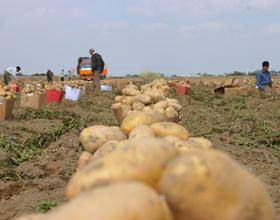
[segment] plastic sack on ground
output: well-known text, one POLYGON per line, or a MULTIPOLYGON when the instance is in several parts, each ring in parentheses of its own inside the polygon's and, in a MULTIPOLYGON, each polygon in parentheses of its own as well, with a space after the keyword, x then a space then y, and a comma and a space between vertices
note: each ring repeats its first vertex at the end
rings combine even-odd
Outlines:
POLYGON ((80 99, 81 95, 81 89, 73 88, 69 86, 65 86, 65 98, 66 100, 77 101, 80 99))
POLYGON ((112 91, 112 87, 110 86, 105 85, 101 85, 101 91, 112 91))

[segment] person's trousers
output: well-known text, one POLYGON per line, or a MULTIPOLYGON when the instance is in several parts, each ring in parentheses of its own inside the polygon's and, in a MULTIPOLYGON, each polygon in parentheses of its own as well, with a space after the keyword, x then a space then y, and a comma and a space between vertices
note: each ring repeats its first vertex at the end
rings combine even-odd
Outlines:
POLYGON ((273 95, 273 92, 271 87, 267 85, 264 85, 263 88, 263 90, 260 90, 260 96, 263 97, 269 97, 273 95))
POLYGON ((4 84, 7 85, 11 82, 9 81, 12 81, 12 78, 10 73, 6 71, 5 71, 3 75, 4 80, 4 84))
POLYGON ((94 74, 94 79, 93 83, 94 89, 100 91, 101 89, 100 78, 100 74, 102 74, 98 71, 95 71, 94 74))

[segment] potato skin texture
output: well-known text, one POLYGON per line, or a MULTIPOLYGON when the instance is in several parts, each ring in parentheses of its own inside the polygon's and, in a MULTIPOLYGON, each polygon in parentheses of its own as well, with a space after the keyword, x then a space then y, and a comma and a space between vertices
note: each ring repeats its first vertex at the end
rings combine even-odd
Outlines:
POLYGON ((133 139, 146 138, 155 138, 155 134, 153 130, 150 126, 146 125, 141 125, 135 128, 130 132, 129 139, 133 139))
POLYGON ((138 101, 134 102, 132 105, 132 109, 138 111, 142 111, 145 107, 145 106, 142 102, 138 101))
POLYGON ((179 151, 167 142, 165 141, 154 138, 146 138, 144 141, 141 137, 139 140, 127 140, 119 143, 114 151, 107 155, 99 159, 92 161, 79 172, 75 173, 70 180, 67 187, 67 195, 69 199, 73 198, 82 192, 90 190, 90 189, 117 182, 124 181, 138 181, 146 183, 156 188, 157 188, 159 179, 166 165, 170 160, 179 155, 179 151))
POLYGON ((108 141, 113 140, 117 140, 119 141, 124 140, 128 137, 123 133, 119 127, 111 127, 100 125, 95 126, 89 127, 84 129, 80 135, 80 141, 84 148, 84 150, 88 152, 93 154, 95 151, 108 141))
POLYGON ((83 153, 82 151, 81 157, 80 155, 78 167, 77 169, 78 171, 84 167, 88 164, 92 156, 93 155, 89 153, 85 151, 83 153))
POLYGON ((132 111, 131 105, 129 104, 128 104, 117 103, 113 104, 111 108, 112 108, 113 111, 115 116, 120 123, 126 118, 130 111, 132 111))
POLYGON ((93 220, 91 219, 100 220, 170 220, 174 220, 165 200, 160 197, 154 189, 144 184, 137 182, 121 182, 89 191, 89 192, 83 194, 66 204, 61 206, 47 214, 33 219, 40 220, 93 220))
POLYGON ((151 127, 154 131, 156 135, 156 136, 160 137, 173 136, 180 138, 182 140, 188 140, 190 135, 189 136, 189 132, 183 127, 182 126, 172 122, 160 122, 158 123, 152 124, 151 127))
POLYGON ((114 141, 109 141, 107 142, 95 152, 91 158, 91 161, 99 159, 109 154, 115 150, 119 141, 112 140, 114 141))
POLYGON ((157 122, 167 121, 168 120, 165 114, 160 113, 152 110, 153 111, 149 111, 143 112, 139 111, 133 112, 124 119, 121 125, 121 128, 123 132, 127 135, 135 128, 141 125, 149 125, 153 124, 157 122))
POLYGON ((185 145, 187 149, 203 149, 208 150, 213 149, 213 144, 208 140, 204 138, 189 138, 189 140, 185 142, 185 145))
POLYGON ((176 220, 183 220, 187 219, 198 220, 220 220, 224 219, 229 220, 245 220, 249 219, 260 220, 274 220, 276 219, 274 210, 264 188, 258 179, 257 179, 242 168, 233 160, 223 153, 212 150, 191 150, 186 153, 178 157, 170 162, 162 175, 159 186, 160 192, 165 195, 168 202, 174 214, 176 220))
POLYGON ((151 104, 152 100, 152 98, 150 96, 146 95, 141 94, 143 95, 138 95, 137 98, 137 100, 141 102, 146 105, 147 105, 151 104))

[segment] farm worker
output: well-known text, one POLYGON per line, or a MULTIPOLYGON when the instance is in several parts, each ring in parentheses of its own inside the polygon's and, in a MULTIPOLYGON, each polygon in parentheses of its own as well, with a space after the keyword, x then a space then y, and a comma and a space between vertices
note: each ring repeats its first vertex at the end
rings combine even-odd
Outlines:
POLYGON ((51 83, 52 81, 53 83, 54 74, 49 68, 47 71, 47 82, 51 83))
POLYGON ((61 81, 64 81, 64 75, 65 77, 64 70, 65 69, 62 69, 61 74, 61 81))
POLYGON ((72 78, 72 74, 71 70, 68 70, 68 75, 71 80, 72 78))
POLYGON ((262 65, 262 70, 257 73, 256 78, 256 82, 257 80, 256 86, 259 90, 262 95, 271 95, 272 93, 272 76, 269 70, 269 67, 270 65, 268 61, 264 61, 262 65))
POLYGON ((4 72, 3 79, 4 77, 4 84, 7 85, 13 80, 17 80, 18 82, 18 79, 16 75, 17 74, 19 74, 21 70, 21 67, 19 66, 15 67, 11 67, 7 68, 4 72))
POLYGON ((94 49, 90 49, 89 52, 89 53, 91 56, 92 69, 92 73, 94 76, 94 89, 99 90, 101 90, 100 80, 100 76, 103 71, 104 67, 104 62, 102 58, 102 56, 97 53, 96 53, 94 49))

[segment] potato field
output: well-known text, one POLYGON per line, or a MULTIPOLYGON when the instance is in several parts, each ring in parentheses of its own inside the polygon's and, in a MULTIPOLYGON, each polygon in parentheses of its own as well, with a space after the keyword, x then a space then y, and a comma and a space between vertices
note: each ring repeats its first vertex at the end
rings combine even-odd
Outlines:
POLYGON ((50 85, 41 83, 42 78, 34 78, 24 79, 25 83, 21 85, 21 92, 10 92, 9 88, 0 88, 1 95, 14 103, 12 117, 0 122, 0 219, 39 220, 200 220, 280 220, 280 78, 275 78, 275 85, 273 97, 260 97, 254 86, 255 78, 249 77, 232 78, 228 77, 172 78, 167 79, 125 78, 106 79, 102 84, 112 87, 112 91, 93 91, 91 82, 72 81, 50 85), (81 95, 77 101, 61 100, 61 102, 26 106, 20 96, 29 100, 32 94, 38 94, 38 104, 45 98, 40 98, 47 90, 62 91, 65 85, 75 89, 81 89, 81 95), (223 88, 223 94, 213 92, 214 88, 223 88))

